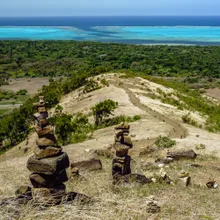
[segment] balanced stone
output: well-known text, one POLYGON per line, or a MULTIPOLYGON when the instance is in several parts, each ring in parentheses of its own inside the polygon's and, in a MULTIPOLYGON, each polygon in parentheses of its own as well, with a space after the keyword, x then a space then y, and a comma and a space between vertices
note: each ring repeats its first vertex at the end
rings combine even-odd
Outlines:
POLYGON ((114 128, 117 130, 120 129, 124 130, 128 130, 129 132, 130 126, 127 122, 124 122, 114 128))
POLYGON ((131 172, 130 164, 131 158, 131 157, 127 155, 124 157, 115 157, 112 162, 112 173, 113 177, 115 175, 123 175, 130 174, 131 172))
POLYGON ((32 184, 35 188, 45 188, 43 187, 49 188, 56 187, 54 186, 60 185, 64 182, 68 181, 68 177, 66 172, 67 171, 63 170, 61 172, 55 175, 48 175, 44 174, 32 173, 30 176, 30 180, 32 184))
POLYGON ((30 171, 36 173, 50 174, 54 174, 58 173, 62 170, 68 168, 70 163, 69 160, 69 159, 66 153, 62 153, 62 154, 56 157, 45 158, 43 159, 39 159, 35 156, 30 157, 27 163, 27 167, 29 170, 30 171))
POLYGON ((52 134, 49 134, 45 135, 37 140, 36 143, 38 146, 51 146, 56 145, 56 139, 54 135, 52 134))
POLYGON ((119 157, 123 157, 127 155, 128 154, 128 150, 131 148, 126 145, 124 145, 120 143, 116 143, 114 144, 114 148, 116 151, 116 156, 119 157))
POLYGON ((124 135, 122 139, 122 144, 129 146, 131 149, 133 147, 132 140, 131 142, 131 137, 130 136, 126 136, 124 135))
POLYGON ((38 137, 42 137, 48 134, 53 134, 54 132, 54 130, 52 126, 48 125, 47 126, 42 128, 42 127, 37 126, 36 125, 35 130, 38 135, 38 137))
POLYGON ((35 153, 37 159, 42 159, 44 158, 57 156, 61 154, 62 152, 62 148, 57 146, 57 147, 52 146, 44 147, 40 146, 36 146, 34 149, 34 153, 35 153))

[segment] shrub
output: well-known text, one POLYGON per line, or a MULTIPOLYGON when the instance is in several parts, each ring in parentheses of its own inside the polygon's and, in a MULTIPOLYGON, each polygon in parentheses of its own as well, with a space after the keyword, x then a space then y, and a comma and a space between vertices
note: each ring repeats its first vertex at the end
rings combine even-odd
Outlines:
POLYGON ((176 143, 176 141, 174 140, 169 139, 171 138, 159 136, 155 142, 154 144, 158 147, 163 148, 161 147, 165 148, 169 148, 175 145, 176 143))
POLYGON ((113 115, 112 111, 113 112, 116 107, 117 109, 118 103, 110 99, 109 99, 107 100, 106 100, 95 105, 92 109, 93 114, 95 121, 95 125, 97 126, 101 125, 106 118, 110 116, 108 115, 113 115))
POLYGON ((88 79, 90 80, 86 80, 86 82, 83 92, 86 93, 91 92, 100 88, 99 84, 97 84, 99 83, 95 81, 92 79, 88 79))
POLYGON ((101 78, 101 83, 106 86, 109 86, 109 82, 104 78, 102 80, 101 78))

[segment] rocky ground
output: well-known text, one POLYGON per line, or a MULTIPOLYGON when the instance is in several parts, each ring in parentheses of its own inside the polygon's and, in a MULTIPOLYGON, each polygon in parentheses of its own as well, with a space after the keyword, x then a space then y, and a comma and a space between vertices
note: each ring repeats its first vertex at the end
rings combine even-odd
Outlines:
MULTIPOLYGON (((98 130, 93 133, 91 139, 81 143, 63 146, 64 151, 69 155, 71 162, 75 162, 95 157, 102 160, 103 169, 98 171, 82 172, 80 177, 73 177, 69 169, 70 180, 67 184, 67 191, 75 191, 89 195, 95 199, 95 203, 83 205, 76 202, 47 208, 39 208, 30 204, 20 209, 20 219, 177 219, 220 219, 220 215, 218 210, 220 193, 218 189, 208 189, 205 184, 208 181, 213 179, 220 184, 219 172, 220 168, 219 149, 220 135, 208 132, 202 128, 198 128, 183 123, 181 118, 187 111, 178 109, 171 105, 162 103, 159 99, 153 99, 147 94, 156 93, 161 90, 168 94, 175 91, 141 78, 123 78, 115 73, 96 77, 97 80, 104 78, 109 82, 109 86, 105 86, 98 90, 83 94, 81 88, 63 97, 60 103, 64 111, 71 114, 79 112, 89 113, 91 107, 97 103, 106 99, 111 99, 118 102, 119 106, 115 111, 115 115, 124 115, 129 116, 140 115, 141 119, 131 124, 130 133, 134 146, 130 153, 132 160, 132 173, 138 173, 151 176, 160 171, 160 167, 154 163, 155 159, 166 156, 168 150, 152 147, 158 135, 166 136, 176 141, 176 145, 169 151, 193 149, 199 156, 194 160, 177 161, 164 167, 175 184, 178 179, 178 174, 182 170, 189 172, 192 178, 192 184, 187 189, 176 184, 174 186, 161 183, 155 183, 142 186, 113 186, 111 176, 111 151, 107 156, 104 152, 110 147, 114 140, 114 128, 110 127, 98 130), (160 212, 156 214, 147 213, 146 206, 147 199, 150 195, 154 196, 161 208, 160 212)), ((0 157, 0 200, 14 195, 15 190, 22 185, 29 185, 29 172, 26 167, 27 160, 32 153, 36 138, 36 134, 31 134, 29 138, 0 157)), ((10 214, 10 209, 6 210, 0 207, 1 219, 14 219, 10 214)), ((206 118, 194 111, 192 117, 203 125, 206 118)), ((51 114, 55 111, 51 108, 51 114)))

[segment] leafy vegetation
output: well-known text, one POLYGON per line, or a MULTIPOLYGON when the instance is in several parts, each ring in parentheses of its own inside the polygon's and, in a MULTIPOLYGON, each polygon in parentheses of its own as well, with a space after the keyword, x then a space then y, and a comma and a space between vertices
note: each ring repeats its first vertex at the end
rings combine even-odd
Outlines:
POLYGON ((64 41, 0 41, 0 65, 1 77, 0 82, 5 83, 9 76, 14 77, 18 77, 57 76, 70 76, 81 73, 90 72, 94 75, 110 71, 121 71, 125 70, 134 73, 142 72, 146 75, 175 76, 188 76, 187 82, 197 82, 199 77, 203 77, 220 78, 220 72, 219 64, 220 56, 220 47, 214 46, 207 46, 203 47, 197 46, 166 46, 160 45, 156 46, 130 45, 111 43, 86 42, 64 41))
POLYGON ((96 81, 92 79, 88 79, 87 81, 86 79, 86 82, 83 92, 86 93, 99 89, 100 89, 100 87, 97 81, 96 81))
POLYGON ((159 136, 155 142, 154 144, 158 147, 161 148, 170 148, 176 144, 176 141, 174 140, 169 139, 171 138, 159 136))
POLYGON ((55 126, 56 126, 55 132, 58 138, 59 143, 62 145, 73 143, 75 143, 82 142, 91 137, 93 131, 102 128, 119 124, 126 121, 128 122, 132 122, 140 119, 141 117, 137 115, 138 116, 131 117, 127 117, 123 115, 111 118, 109 118, 103 121, 103 122, 100 126, 96 126, 96 125, 89 122, 88 115, 85 115, 81 113, 79 113, 75 115, 71 115, 62 113, 55 116, 49 119, 51 124, 55 126))
POLYGON ((119 103, 112 101, 114 100, 107 99, 109 100, 106 100, 95 105, 92 109, 93 115, 95 120, 95 124, 96 126, 100 126, 107 117, 109 117, 109 115, 113 115, 113 110, 117 108, 118 104, 119 103))

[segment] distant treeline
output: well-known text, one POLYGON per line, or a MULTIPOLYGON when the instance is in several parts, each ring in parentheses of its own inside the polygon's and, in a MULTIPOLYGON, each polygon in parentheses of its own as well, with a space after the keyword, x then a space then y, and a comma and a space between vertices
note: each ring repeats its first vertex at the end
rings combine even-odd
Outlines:
POLYGON ((91 71, 95 74, 104 72, 115 71, 120 71, 124 70, 134 72, 140 72, 147 75, 172 76, 204 76, 216 78, 220 78, 220 47, 216 46, 167 46, 159 45, 155 46, 133 45, 110 43, 87 42, 67 41, 0 41, 0 84, 5 83, 5 79, 9 77, 14 77, 61 76, 70 76, 75 73, 79 73, 91 71))

